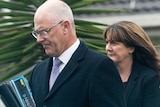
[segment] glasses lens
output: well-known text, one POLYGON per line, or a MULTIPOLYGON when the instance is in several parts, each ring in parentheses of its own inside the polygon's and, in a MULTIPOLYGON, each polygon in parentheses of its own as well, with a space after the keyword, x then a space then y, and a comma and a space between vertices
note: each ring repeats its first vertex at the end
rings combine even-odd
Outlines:
POLYGON ((32 31, 33 38, 34 36, 37 40, 38 33, 36 31, 32 31))
POLYGON ((44 37, 48 36, 48 34, 52 28, 53 28, 62 23, 64 21, 61 21, 55 25, 51 27, 46 30, 36 31, 32 31, 32 36, 37 39, 38 37, 39 36, 44 37))

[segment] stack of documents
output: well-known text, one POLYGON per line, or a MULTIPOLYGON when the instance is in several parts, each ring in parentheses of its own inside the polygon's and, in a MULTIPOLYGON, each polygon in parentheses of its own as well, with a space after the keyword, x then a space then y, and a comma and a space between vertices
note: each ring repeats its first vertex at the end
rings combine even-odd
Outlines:
POLYGON ((20 76, 16 78, 4 83, 0 85, 0 107, 36 107, 36 105, 31 92, 27 79, 23 76, 20 76))

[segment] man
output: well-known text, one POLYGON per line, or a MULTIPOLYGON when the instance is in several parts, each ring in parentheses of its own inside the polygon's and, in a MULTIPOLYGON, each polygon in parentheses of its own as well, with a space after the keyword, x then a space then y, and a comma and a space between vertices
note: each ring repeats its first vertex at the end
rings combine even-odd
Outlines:
POLYGON ((108 57, 95 52, 91 50, 81 41, 77 38, 75 28, 73 15, 71 10, 69 6, 65 3, 61 1, 57 0, 48 0, 38 8, 36 12, 34 17, 35 31, 32 32, 32 35, 36 38, 38 43, 42 44, 42 45, 45 50, 45 53, 50 57, 45 60, 37 65, 34 69, 31 76, 30 81, 30 85, 37 107, 125 107, 125 102, 123 92, 122 82, 121 81, 117 70, 114 64, 108 57), (61 62, 57 68, 58 68, 59 75, 56 77, 55 75, 52 77, 54 71, 56 71, 54 66, 57 58, 61 62))

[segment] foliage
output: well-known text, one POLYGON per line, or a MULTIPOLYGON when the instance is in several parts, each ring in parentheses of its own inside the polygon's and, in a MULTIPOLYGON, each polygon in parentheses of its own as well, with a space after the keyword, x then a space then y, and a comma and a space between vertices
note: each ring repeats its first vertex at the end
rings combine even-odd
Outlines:
MULTIPOLYGON (((47 57, 44 53, 42 47, 36 43, 35 39, 31 36, 31 32, 33 29, 33 20, 34 12, 36 11, 37 7, 41 5, 45 0, 21 0, 3 1, 1 0, 0 3, 1 10, 0 13, 0 31, 1 35, 0 38, 0 47, 1 45, 0 52, 0 82, 1 82, 14 76, 22 74, 24 75, 28 75, 35 64, 40 61, 47 57)), ((77 20, 75 19, 77 34, 80 39, 84 40, 87 45, 91 48, 95 49, 97 51, 102 53, 104 52, 105 44, 101 36, 103 31, 99 26, 107 26, 107 25, 99 23, 86 21, 82 20, 77 20)), ((73 11, 74 15, 86 14, 93 13, 98 13, 103 12, 101 13, 112 12, 108 10, 97 10, 85 9, 84 11, 83 7, 86 7, 95 4, 95 3, 106 2, 106 0, 64 0, 65 2, 69 4, 73 11)))

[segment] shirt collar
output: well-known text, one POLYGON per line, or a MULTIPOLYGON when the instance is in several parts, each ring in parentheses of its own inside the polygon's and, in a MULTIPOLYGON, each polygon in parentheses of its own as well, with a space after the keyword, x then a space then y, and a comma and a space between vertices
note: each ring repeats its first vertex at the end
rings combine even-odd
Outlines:
POLYGON ((61 54, 59 57, 59 58, 63 63, 64 64, 66 65, 72 56, 74 52, 75 52, 78 47, 80 43, 80 41, 78 38, 75 43, 61 54))

